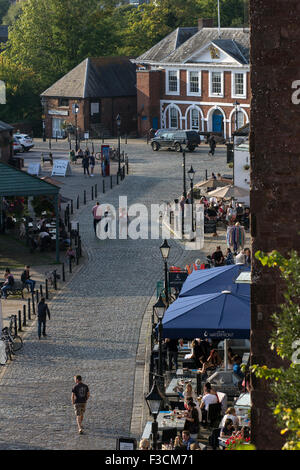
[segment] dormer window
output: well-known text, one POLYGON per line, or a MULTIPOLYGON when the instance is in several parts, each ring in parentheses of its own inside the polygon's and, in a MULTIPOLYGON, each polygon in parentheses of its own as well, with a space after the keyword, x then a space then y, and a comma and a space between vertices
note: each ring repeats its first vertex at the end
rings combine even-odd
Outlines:
POLYGON ((65 107, 69 107, 69 99, 65 98, 59 98, 58 102, 58 106, 65 107))

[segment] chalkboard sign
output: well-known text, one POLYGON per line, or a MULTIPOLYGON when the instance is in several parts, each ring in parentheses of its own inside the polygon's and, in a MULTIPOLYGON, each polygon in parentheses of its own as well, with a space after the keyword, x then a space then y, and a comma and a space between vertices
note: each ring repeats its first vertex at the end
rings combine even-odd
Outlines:
POLYGON ((62 160, 56 159, 54 162, 52 173, 51 177, 52 176, 68 176, 72 174, 70 164, 68 160, 62 160))

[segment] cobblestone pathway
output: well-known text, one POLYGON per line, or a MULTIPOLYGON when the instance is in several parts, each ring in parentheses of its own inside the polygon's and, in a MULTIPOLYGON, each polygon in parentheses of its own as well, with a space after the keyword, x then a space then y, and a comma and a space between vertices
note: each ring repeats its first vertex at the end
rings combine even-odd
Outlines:
MULTIPOLYGON (((27 334, 25 346, 0 382, 0 449, 114 449, 117 436, 129 434, 132 405, 136 354, 142 317, 158 280, 162 278, 163 266, 159 250, 160 240, 139 240, 99 241, 94 235, 91 217, 92 201, 78 215, 83 243, 88 260, 62 291, 58 292, 51 309, 52 318, 48 325, 49 337, 38 342, 35 327, 27 334), (91 397, 86 411, 86 429, 84 435, 77 435, 74 413, 70 403, 73 375, 80 373, 90 388, 91 397)), ((182 187, 182 170, 179 157, 174 153, 142 153, 137 150, 131 153, 131 168, 133 173, 119 186, 100 197, 100 201, 117 205, 119 195, 127 195, 129 204, 139 202, 149 204, 178 197, 178 189, 182 187)), ((206 153, 201 157, 198 153, 188 157, 188 163, 211 171, 227 171, 224 155, 216 156, 212 168, 206 153)), ((172 241, 169 263, 183 265, 195 259, 195 253, 183 251, 180 245, 172 241)))

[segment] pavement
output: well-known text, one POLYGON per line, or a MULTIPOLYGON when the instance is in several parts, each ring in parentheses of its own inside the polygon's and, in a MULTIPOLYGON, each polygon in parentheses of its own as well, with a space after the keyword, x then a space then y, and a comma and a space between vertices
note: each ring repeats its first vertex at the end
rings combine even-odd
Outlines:
MULTIPOLYGON (((36 327, 27 328, 25 345, 11 365, 5 366, 0 381, 1 408, 0 413, 1 430, 0 435, 0 449, 101 450, 114 450, 117 437, 131 435, 139 439, 147 416, 142 392, 147 388, 147 359, 149 355, 149 321, 152 311, 151 299, 154 293, 157 281, 163 278, 163 265, 159 248, 162 240, 100 240, 95 237, 92 224, 91 210, 95 202, 89 197, 86 205, 80 204, 80 209, 75 211, 72 219, 79 222, 84 254, 81 264, 61 289, 56 292, 49 302, 52 317, 47 326, 48 338, 37 341, 36 327), (74 374, 81 374, 85 383, 89 384, 91 396, 87 407, 85 434, 77 435, 75 418, 70 399, 74 374)), ((150 208, 150 204, 173 200, 180 194, 182 186, 182 166, 181 155, 174 152, 153 152, 143 140, 128 140, 125 150, 129 157, 130 174, 122 182, 98 196, 100 202, 118 207, 118 197, 127 195, 128 205, 139 202, 150 208)), ((187 155, 187 169, 191 163, 196 171, 196 180, 203 180, 206 172, 230 173, 226 163, 225 148, 218 148, 214 157, 207 156, 207 146, 203 145, 199 150, 187 155)), ((199 257, 203 259, 218 244, 224 245, 224 232, 217 237, 206 236, 205 248, 199 252, 187 251, 179 241, 170 240, 171 247, 169 265, 184 266, 199 257)), ((73 165, 73 176, 58 179, 63 182, 61 192, 63 196, 75 198, 77 193, 90 189, 91 185, 102 181, 98 165, 95 178, 84 178, 81 167, 73 165)), ((36 150, 25 154, 25 166, 39 157, 40 147, 36 150)), ((66 149, 57 149, 58 158, 66 157, 66 149)), ((49 175, 52 170, 44 165, 43 174, 49 175)))

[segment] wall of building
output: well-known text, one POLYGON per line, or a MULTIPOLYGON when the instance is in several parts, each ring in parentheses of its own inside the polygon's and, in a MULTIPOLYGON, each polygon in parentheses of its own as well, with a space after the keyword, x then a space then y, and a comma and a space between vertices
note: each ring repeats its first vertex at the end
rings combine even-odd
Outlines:
MULTIPOLYGON (((297 0, 250 0, 251 44, 251 77, 252 95, 250 141, 251 165, 251 214, 252 252, 277 250, 286 257, 291 248, 300 252, 300 225, 299 210, 300 188, 300 161, 299 157, 300 139, 300 105, 292 101, 293 83, 300 78, 300 27, 300 6, 297 0)), ((271 314, 279 309, 284 287, 277 270, 264 267, 253 256, 252 267, 251 306, 251 363, 276 367, 283 364, 267 346, 272 328, 271 314)), ((252 406, 251 426, 253 439, 257 448, 267 450, 280 449, 284 441, 268 406, 271 399, 269 388, 265 381, 259 380, 252 376, 252 406)))
POLYGON ((160 104, 162 77, 162 72, 158 70, 156 71, 152 70, 137 70, 137 106, 138 128, 138 134, 141 136, 145 135, 151 128, 155 127, 156 119, 158 124, 158 129, 160 126, 160 104))
POLYGON ((4 163, 9 163, 9 161, 13 155, 12 144, 12 131, 3 131, 1 132, 0 133, 0 161, 4 163))

